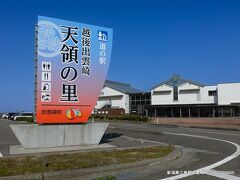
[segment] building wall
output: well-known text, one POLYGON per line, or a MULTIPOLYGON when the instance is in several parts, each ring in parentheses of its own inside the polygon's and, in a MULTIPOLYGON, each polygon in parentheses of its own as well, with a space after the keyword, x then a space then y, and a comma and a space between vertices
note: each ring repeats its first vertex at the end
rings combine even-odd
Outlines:
POLYGON ((173 103, 173 90, 169 91, 165 91, 161 92, 158 91, 154 92, 156 91, 151 91, 151 105, 158 105, 169 104, 173 103))
POLYGON ((213 96, 209 96, 208 91, 211 90, 216 90, 217 86, 210 86, 200 87, 189 83, 185 83, 185 84, 179 86, 178 89, 178 101, 174 101, 173 98, 173 87, 167 89, 165 85, 158 87, 157 87, 151 91, 152 103, 152 105, 168 105, 187 104, 210 104, 217 103, 217 98, 213 96))
POLYGON ((110 88, 106 86, 105 86, 102 90, 99 97, 103 97, 114 96, 122 96, 125 94, 114 89, 110 88))
POLYGON ((99 109, 103 108, 104 105, 111 103, 111 107, 114 108, 121 108, 125 109, 125 113, 129 113, 129 95, 118 91, 108 87, 104 87, 102 90, 96 105, 95 108, 95 109, 99 109))
POLYGON ((125 103, 125 107, 124 105, 125 113, 128 114, 129 114, 130 108, 130 106, 129 101, 130 103, 129 99, 129 95, 127 94, 124 95, 125 103))
POLYGON ((152 90, 151 91, 151 105, 152 105, 169 104, 173 97, 173 88, 170 86, 166 85, 162 85, 157 87, 152 90))
POLYGON ((217 96, 209 96, 209 91, 217 91, 217 86, 204 86, 204 87, 200 89, 200 99, 199 103, 204 104, 217 104, 217 96))
POLYGON ((101 97, 99 98, 95 107, 95 109, 100 109, 104 107, 105 105, 109 104, 110 101, 111 103, 111 107, 116 108, 122 108, 123 106, 122 107, 123 101, 123 97, 121 96, 113 96, 111 97, 101 97))
POLYGON ((201 101, 200 96, 201 98, 200 90, 183 90, 185 91, 180 90, 179 93, 178 97, 178 101, 174 104, 195 104, 200 103, 200 99, 201 101))
POLYGON ((240 83, 228 83, 226 84, 218 84, 218 88, 217 86, 218 92, 218 104, 221 105, 230 105, 232 103, 240 103, 240 83))

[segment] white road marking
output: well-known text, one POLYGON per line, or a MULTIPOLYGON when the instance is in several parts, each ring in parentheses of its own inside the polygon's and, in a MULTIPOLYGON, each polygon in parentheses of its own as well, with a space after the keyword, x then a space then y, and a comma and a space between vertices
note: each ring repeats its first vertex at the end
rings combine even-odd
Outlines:
POLYGON ((0 152, 0 157, 4 157, 3 156, 0 152))
POLYGON ((163 134, 176 135, 185 136, 199 138, 209 138, 206 136, 198 135, 194 135, 182 133, 175 133, 167 132, 163 132, 163 134))
POLYGON ((239 134, 228 133, 224 133, 215 131, 211 131, 199 130, 190 130, 188 131, 197 132, 202 132, 212 134, 216 134, 229 135, 236 136, 240 136, 240 132, 239 134))
MULTIPOLYGON (((224 164, 239 156, 240 154, 240 145, 237 144, 233 142, 221 139, 208 137, 206 136, 201 136, 186 134, 182 134, 174 133, 162 132, 165 134, 175 135, 186 136, 200 138, 224 142, 229 143, 235 146, 237 150, 231 155, 220 161, 208 166, 192 171, 189 172, 185 174, 182 174, 166 178, 163 180, 174 180, 183 178, 194 175, 200 174, 206 172, 207 172, 206 174, 213 176, 217 175, 215 174, 217 173, 209 173, 209 171, 211 171, 215 168, 224 164)), ((220 177, 227 179, 228 179, 229 175, 225 174, 225 176, 223 175, 220 177)), ((240 177, 233 176, 234 178, 237 177, 236 178, 240 179, 240 177)))

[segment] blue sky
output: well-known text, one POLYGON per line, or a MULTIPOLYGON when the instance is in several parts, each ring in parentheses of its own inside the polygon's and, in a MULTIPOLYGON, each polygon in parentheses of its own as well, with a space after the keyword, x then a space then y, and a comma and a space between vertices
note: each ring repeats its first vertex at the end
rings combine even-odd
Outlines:
POLYGON ((144 90, 149 90, 150 87, 168 78, 174 73, 182 75, 183 77, 209 85, 225 82, 240 82, 240 1, 202 0, 181 0, 160 0, 132 1, 128 0, 114 1, 109 0, 101 1, 59 1, 15 1, 10 0, 1 2, 0 11, 0 40, 1 63, 0 78, 1 85, 0 94, 0 111, 14 111, 18 110, 33 111, 34 85, 34 26, 37 22, 37 15, 48 16, 68 20, 109 27, 113 28, 114 34, 112 57, 108 75, 108 79, 118 81, 130 83, 135 87, 144 90))

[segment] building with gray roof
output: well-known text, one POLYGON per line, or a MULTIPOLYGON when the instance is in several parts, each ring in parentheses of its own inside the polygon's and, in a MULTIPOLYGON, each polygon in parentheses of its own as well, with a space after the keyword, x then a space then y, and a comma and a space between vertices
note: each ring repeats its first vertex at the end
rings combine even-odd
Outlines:
POLYGON ((224 83, 213 86, 208 86, 198 82, 184 78, 174 73, 169 79, 159 83, 151 88, 150 92, 144 92, 133 87, 129 84, 106 80, 102 91, 96 106, 96 109, 102 109, 111 108, 115 109, 119 108, 124 109, 125 114, 136 114, 160 117, 158 116, 173 117, 202 117, 231 116, 240 116, 240 83, 224 83))

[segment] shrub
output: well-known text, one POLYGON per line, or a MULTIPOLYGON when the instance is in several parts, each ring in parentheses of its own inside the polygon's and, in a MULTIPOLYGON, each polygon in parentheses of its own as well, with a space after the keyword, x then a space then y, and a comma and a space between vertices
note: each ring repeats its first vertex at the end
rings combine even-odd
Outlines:
POLYGON ((116 180, 118 179, 114 176, 104 176, 106 177, 101 177, 95 179, 97 180, 116 180))
POLYGON ((32 117, 18 117, 17 116, 16 121, 25 121, 29 123, 33 123, 34 122, 34 118, 32 117))
POLYGON ((147 122, 148 120, 148 118, 147 117, 143 117, 138 115, 92 115, 91 118, 99 119, 102 120, 100 119, 116 120, 123 120, 134 121, 138 122, 136 121, 147 122))

